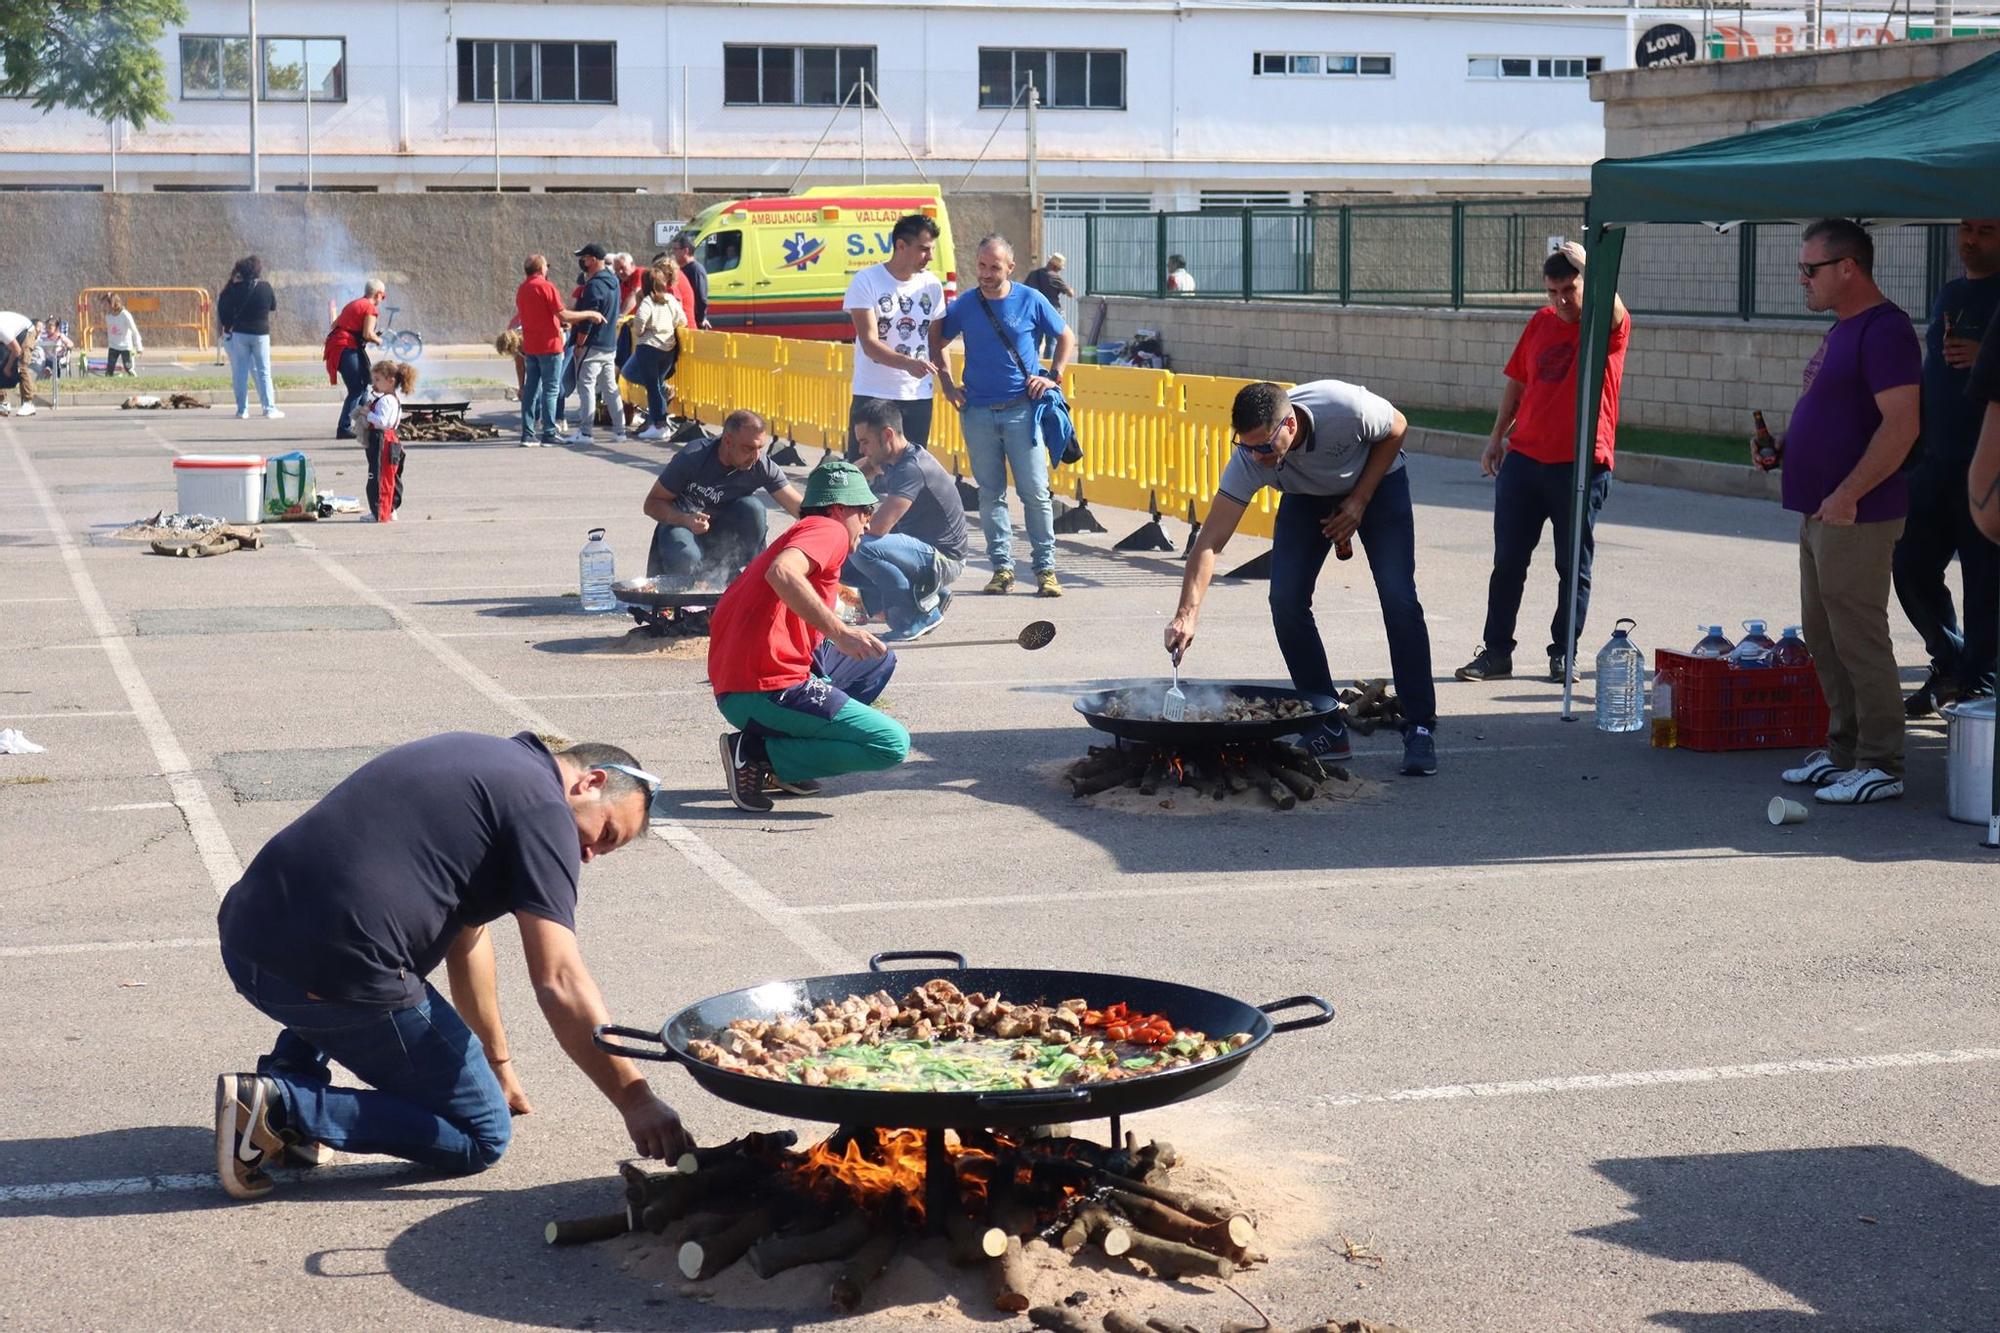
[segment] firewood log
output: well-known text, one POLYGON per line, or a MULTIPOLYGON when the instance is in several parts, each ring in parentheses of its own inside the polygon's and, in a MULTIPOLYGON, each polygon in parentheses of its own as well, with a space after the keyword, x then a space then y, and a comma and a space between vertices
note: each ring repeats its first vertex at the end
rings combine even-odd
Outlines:
POLYGON ((690 1240, 683 1244, 678 1255, 679 1268, 688 1280, 704 1280, 710 1278, 737 1260, 755 1243, 771 1231, 775 1223, 775 1214, 767 1207, 760 1207, 744 1215, 723 1231, 700 1240, 690 1240))
POLYGON ((970 1218, 955 1209, 947 1212, 946 1228, 951 1244, 952 1261, 962 1266, 973 1265, 999 1258, 1005 1251, 1008 1237, 1002 1229, 983 1220, 970 1218))
POLYGON ((1273 766, 1272 771, 1275 777, 1300 800, 1311 800, 1317 793, 1317 786, 1315 781, 1304 773, 1298 772, 1280 763, 1273 766))
POLYGON ((674 1166, 678 1174, 689 1175, 716 1167, 727 1161, 741 1158, 756 1159, 796 1146, 797 1136, 796 1131, 785 1130, 750 1134, 723 1144, 695 1148, 682 1154, 674 1166))
POLYGON ((1178 1155, 1172 1144, 1157 1140, 1153 1140, 1135 1152, 1135 1169, 1129 1174, 1142 1181, 1152 1181, 1158 1173, 1163 1173, 1178 1163, 1178 1155))
MULTIPOLYGON (((1018 1236, 1009 1236, 1005 1249, 993 1267, 994 1305, 997 1310, 1010 1313, 1021 1313, 1030 1307, 1034 1270, 1028 1259, 1028 1249, 1018 1236)), ((1030 1243, 1045 1248, 1044 1243, 1037 1240, 1030 1243)))
POLYGON ((1148 1323, 1117 1309, 1106 1311, 1102 1318, 1102 1326, 1106 1333, 1153 1333, 1148 1323))
POLYGON ((768 1279, 783 1271, 805 1264, 846 1258, 859 1249, 872 1234, 873 1228, 867 1217, 860 1212, 851 1212, 829 1226, 791 1236, 767 1235, 751 1246, 746 1256, 751 1267, 760 1278, 768 1279))
POLYGON ((1086 1318, 1065 1307, 1059 1306, 1038 1306, 1027 1310, 1028 1318, 1035 1327, 1057 1333, 1097 1333, 1086 1318))
POLYGON ((1107 1191, 1107 1201, 1115 1205, 1137 1228, 1150 1235, 1184 1244, 1218 1255, 1244 1251, 1257 1237, 1247 1218, 1239 1216, 1213 1222, 1204 1222, 1156 1200, 1115 1188, 1107 1191))
POLYGON ((1231 1260, 1185 1245, 1161 1239, 1142 1233, 1132 1233, 1126 1258, 1143 1262, 1162 1277, 1179 1278, 1202 1276, 1226 1279, 1235 1273, 1235 1265, 1231 1260))
POLYGON ((842 1312, 851 1312, 859 1306, 868 1287, 886 1268, 893 1257, 899 1239, 894 1231, 882 1230, 873 1234, 847 1262, 831 1284, 830 1300, 834 1308, 842 1312))
POLYGON ((629 1218, 627 1213, 620 1212, 586 1218, 552 1220, 545 1226, 545 1240, 550 1245, 566 1245, 591 1242, 610 1238, 627 1233, 629 1218))
MULTIPOLYGON (((1146 1319, 1146 1327, 1154 1333, 1202 1333, 1202 1331, 1194 1326, 1183 1323, 1177 1324, 1156 1317, 1146 1319)), ((1270 1325, 1260 1325, 1259 1329, 1268 1329, 1270 1325)))
MULTIPOLYGON (((1109 1240, 1113 1233, 1123 1231, 1123 1223, 1107 1209, 1097 1206, 1088 1206, 1078 1211, 1060 1238, 1060 1247, 1065 1253, 1075 1255, 1093 1240, 1109 1240)), ((1124 1246, 1115 1250, 1106 1249, 1115 1256, 1124 1252, 1124 1246)))

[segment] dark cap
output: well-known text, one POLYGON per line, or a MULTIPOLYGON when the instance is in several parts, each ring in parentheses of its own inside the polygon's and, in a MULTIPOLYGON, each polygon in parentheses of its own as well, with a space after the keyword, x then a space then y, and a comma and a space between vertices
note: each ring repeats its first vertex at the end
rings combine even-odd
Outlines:
POLYGON ((592 242, 572 253, 576 258, 591 257, 603 262, 607 253, 604 247, 600 244, 592 242))

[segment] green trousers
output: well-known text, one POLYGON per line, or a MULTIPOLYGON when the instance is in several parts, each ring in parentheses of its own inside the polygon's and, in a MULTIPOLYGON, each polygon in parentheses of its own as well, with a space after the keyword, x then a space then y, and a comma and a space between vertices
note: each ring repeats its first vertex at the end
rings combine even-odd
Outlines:
POLYGON ((754 722, 763 739, 773 771, 784 780, 820 779, 849 773, 885 770, 905 761, 911 743, 907 729, 894 719, 857 700, 846 698, 830 716, 781 703, 780 695, 792 695, 795 691, 726 693, 718 697, 718 708, 732 725, 748 731, 754 722))

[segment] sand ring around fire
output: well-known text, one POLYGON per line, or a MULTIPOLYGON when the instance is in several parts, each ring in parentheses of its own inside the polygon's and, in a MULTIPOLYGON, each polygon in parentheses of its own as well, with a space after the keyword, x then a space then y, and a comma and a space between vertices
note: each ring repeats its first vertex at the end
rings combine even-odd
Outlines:
POLYGON ((1153 795, 1145 795, 1135 788, 1121 786, 1075 798, 1064 776, 1074 760, 1068 759, 1035 766, 1034 774, 1059 794, 1061 799, 1077 806, 1128 814, 1195 818, 1240 814, 1246 812, 1290 816, 1333 815, 1357 805, 1380 801, 1388 790, 1386 784, 1360 776, 1348 765, 1348 780, 1331 779, 1320 783, 1317 795, 1283 812, 1265 796, 1254 790, 1225 796, 1221 801, 1171 782, 1163 783, 1153 795))

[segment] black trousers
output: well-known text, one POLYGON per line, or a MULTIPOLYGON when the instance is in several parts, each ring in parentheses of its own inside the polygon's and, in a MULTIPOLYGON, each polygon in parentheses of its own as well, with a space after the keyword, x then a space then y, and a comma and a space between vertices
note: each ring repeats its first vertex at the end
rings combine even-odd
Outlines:
POLYGON ((1967 495, 1967 461, 1927 455, 1909 475, 1910 513, 1893 555, 1894 589, 1907 618, 1923 639, 1932 669, 1962 694, 1991 691, 1995 678, 1996 639, 2000 639, 2000 548, 1984 538, 1971 520, 1967 495), (1954 555, 1960 564, 1963 599, 1963 622, 1944 578, 1954 555))
MULTIPOLYGON (((1545 525, 1554 529, 1558 595, 1547 648, 1549 656, 1572 652, 1574 645, 1562 646, 1570 590, 1568 565, 1572 533, 1574 463, 1545 464, 1510 450, 1504 459, 1495 484, 1494 534, 1495 546, 1483 640, 1487 651, 1511 657, 1516 644, 1515 630, 1527 576, 1545 525)), ((1590 597, 1595 522, 1608 496, 1611 479, 1610 469, 1593 463, 1584 520, 1581 563, 1578 573, 1577 636, 1582 634, 1590 597)))
POLYGON ((879 401, 891 402, 899 409, 903 420, 903 436, 920 448, 927 448, 932 421, 934 398, 899 400, 876 399, 865 396, 853 396, 851 400, 845 456, 850 461, 857 460, 861 455, 854 427, 854 414, 863 403, 879 401))

